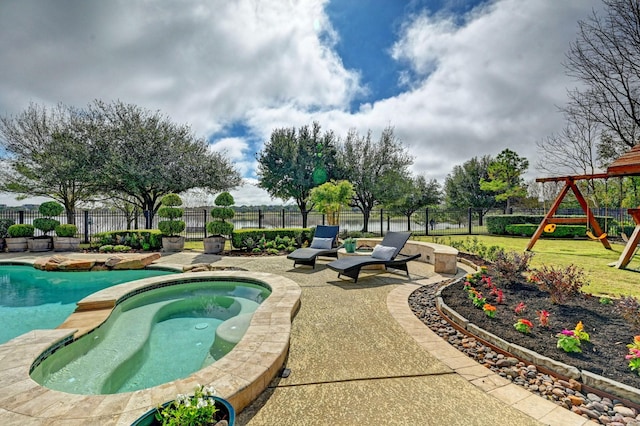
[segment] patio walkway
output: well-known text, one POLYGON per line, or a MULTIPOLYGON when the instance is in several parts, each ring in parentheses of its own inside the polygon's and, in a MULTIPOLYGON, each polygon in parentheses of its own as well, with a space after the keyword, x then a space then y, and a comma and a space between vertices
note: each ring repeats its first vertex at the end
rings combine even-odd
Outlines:
MULTIPOLYGON (((299 284, 302 289, 301 307, 293 322, 289 355, 285 366, 291 371, 288 377, 275 379, 267 390, 238 416, 238 425, 363 425, 370 424, 427 425, 492 425, 501 424, 534 425, 587 425, 588 420, 530 393, 487 370, 446 343, 415 318, 408 307, 407 298, 412 291, 422 285, 433 285, 446 278, 434 273, 431 265, 415 262, 410 263, 411 281, 406 276, 384 273, 362 279, 356 284, 339 278, 320 261, 314 270, 304 267, 293 269, 292 262, 283 257, 222 257, 193 252, 164 255, 159 262, 173 264, 212 263, 283 275, 299 284)), ((0 258, 7 259, 16 255, 2 254, 0 258)))

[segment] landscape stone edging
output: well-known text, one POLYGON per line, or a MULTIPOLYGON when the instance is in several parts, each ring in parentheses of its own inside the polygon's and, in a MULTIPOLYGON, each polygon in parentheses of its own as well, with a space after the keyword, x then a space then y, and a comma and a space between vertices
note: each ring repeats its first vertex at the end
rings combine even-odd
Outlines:
POLYGON ((471 334, 475 335, 497 347, 535 365, 541 366, 555 373, 577 380, 581 380, 583 384, 609 393, 636 403, 640 403, 640 390, 624 384, 590 372, 586 370, 582 370, 542 355, 536 352, 504 340, 470 322, 464 317, 446 305, 441 296, 442 289, 460 282, 463 277, 449 283, 438 290, 436 301, 436 307, 453 322, 467 331, 471 334))

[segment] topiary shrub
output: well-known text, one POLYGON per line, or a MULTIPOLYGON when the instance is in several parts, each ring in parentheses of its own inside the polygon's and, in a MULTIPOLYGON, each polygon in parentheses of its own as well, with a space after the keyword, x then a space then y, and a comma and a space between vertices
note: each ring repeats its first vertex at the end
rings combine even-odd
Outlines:
POLYGON ((234 199, 230 193, 226 192, 223 192, 217 196, 214 202, 217 207, 214 207, 211 211, 211 215, 214 219, 214 221, 207 223, 206 228, 208 233, 212 236, 224 236, 225 238, 229 238, 233 232, 234 226, 231 222, 226 222, 226 219, 230 219, 235 216, 235 212, 230 206, 234 204, 234 199))
POLYGON ((161 217, 169 220, 160 221, 158 227, 163 235, 169 237, 177 236, 184 231, 186 225, 184 221, 176 219, 182 218, 183 210, 177 206, 182 206, 182 199, 176 194, 171 193, 164 196, 161 201, 162 207, 160 207, 157 214, 161 217))
POLYGON ((27 224, 15 224, 8 227, 7 231, 8 237, 12 238, 16 238, 33 237, 35 229, 33 225, 27 224))
POLYGON ((55 227, 55 232, 58 237, 75 237, 75 236, 77 232, 77 226, 72 224, 59 224, 59 225, 55 227))
POLYGON ((50 202, 45 202, 40 205, 38 211, 45 218, 38 218, 34 219, 33 223, 34 227, 38 229, 43 232, 44 236, 47 236, 48 232, 53 231, 60 223, 59 221, 52 218, 52 217, 61 215, 64 210, 64 208, 61 204, 54 201, 48 201, 50 202))

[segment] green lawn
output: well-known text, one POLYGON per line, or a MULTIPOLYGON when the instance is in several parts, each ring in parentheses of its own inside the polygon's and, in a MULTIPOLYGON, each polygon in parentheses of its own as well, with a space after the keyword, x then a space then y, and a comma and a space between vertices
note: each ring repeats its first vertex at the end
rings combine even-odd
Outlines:
MULTIPOLYGON (((617 260, 625 246, 611 242, 612 250, 605 249, 599 241, 583 240, 540 239, 536 243, 532 251, 534 255, 531 265, 534 267, 542 265, 549 265, 559 267, 564 267, 575 264, 583 268, 590 284, 583 287, 583 291, 597 295, 606 295, 616 297, 622 295, 632 295, 640 297, 640 254, 634 258, 625 270, 616 269, 607 265, 617 260)), ((476 238, 478 243, 488 247, 495 245, 501 247, 506 251, 524 252, 530 238, 512 237, 505 237, 481 235, 471 237, 462 235, 449 237, 417 237, 416 239, 426 241, 437 242, 447 244, 452 241, 473 242, 476 238)))

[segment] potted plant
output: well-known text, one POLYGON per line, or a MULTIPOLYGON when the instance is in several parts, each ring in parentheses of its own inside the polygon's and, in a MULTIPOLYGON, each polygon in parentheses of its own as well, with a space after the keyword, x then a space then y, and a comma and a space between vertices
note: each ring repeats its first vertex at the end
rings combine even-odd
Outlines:
POLYGON ((60 223, 60 222, 52 217, 59 216, 64 211, 64 207, 60 204, 54 201, 49 201, 41 204, 38 209, 39 213, 44 217, 34 219, 33 224, 35 228, 40 230, 43 234, 42 236, 32 238, 28 240, 28 247, 30 251, 38 252, 41 251, 47 251, 52 249, 52 238, 47 234, 55 229, 60 223))
POLYGON ((355 238, 349 237, 344 240, 343 245, 344 248, 347 253, 354 253, 356 249, 356 245, 357 241, 355 238))
POLYGON ((230 219, 235 216, 235 212, 230 206, 234 204, 234 199, 230 193, 223 192, 218 195, 214 201, 216 206, 211 211, 211 216, 215 219, 211 222, 207 223, 206 228, 210 236, 204 239, 204 253, 218 253, 224 250, 225 243, 226 239, 230 237, 233 231, 234 226, 231 222, 227 222, 226 219, 230 219))
POLYGON ((35 229, 33 225, 27 224, 15 224, 8 227, 7 232, 8 236, 5 240, 8 252, 19 252, 26 251, 28 247, 28 238, 33 237, 35 229))
POLYGON ((184 221, 178 219, 183 216, 183 210, 178 207, 182 205, 182 199, 176 194, 171 193, 164 196, 161 201, 161 206, 158 211, 158 216, 169 220, 160 221, 158 225, 159 229, 163 235, 162 240, 162 246, 164 251, 182 251, 184 247, 184 237, 179 235, 184 230, 186 225, 184 221))
POLYGON ((61 224, 55 227, 56 238, 55 236, 53 240, 54 251, 77 251, 79 247, 80 242, 80 238, 76 237, 77 229, 76 225, 70 224, 61 224))
POLYGON ((0 219, 0 252, 3 252, 5 249, 5 240, 8 236, 8 232, 7 231, 9 226, 13 225, 15 223, 14 220, 10 219, 0 219))
POLYGON ((235 425, 235 411, 232 405, 226 400, 215 395, 215 391, 212 387, 202 386, 198 386, 195 390, 194 395, 179 394, 175 400, 167 402, 158 407, 148 411, 134 422, 131 426, 168 425, 188 425, 195 426, 216 425, 225 421, 230 426, 235 425))

